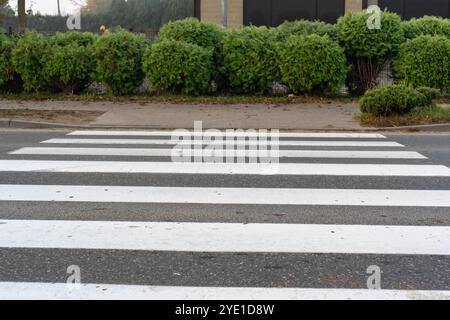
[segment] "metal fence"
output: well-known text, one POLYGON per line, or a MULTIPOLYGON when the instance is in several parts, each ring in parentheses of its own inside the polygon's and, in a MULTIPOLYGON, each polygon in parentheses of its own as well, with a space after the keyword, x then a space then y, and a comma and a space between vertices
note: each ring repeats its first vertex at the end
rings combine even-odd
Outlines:
MULTIPOLYGON (((110 5, 97 12, 83 9, 81 15, 81 31, 87 31, 98 33, 102 25, 111 30, 120 26, 127 30, 137 33, 144 33, 151 37, 158 31, 160 27, 170 21, 181 19, 194 16, 195 11, 194 0, 129 0, 127 1, 112 1, 110 5)), ((38 13, 28 13, 26 19, 26 28, 49 34, 53 34, 57 32, 63 32, 68 30, 67 25, 68 16, 48 15, 42 15, 38 13)), ((13 34, 18 31, 17 15, 16 17, 13 12, 0 17, 0 29, 8 30, 11 29, 13 34)))

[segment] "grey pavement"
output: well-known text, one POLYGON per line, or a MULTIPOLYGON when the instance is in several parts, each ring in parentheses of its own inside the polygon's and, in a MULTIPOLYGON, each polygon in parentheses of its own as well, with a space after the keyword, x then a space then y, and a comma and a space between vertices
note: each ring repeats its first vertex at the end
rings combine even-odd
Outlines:
POLYGON ((192 128, 195 121, 203 121, 203 128, 214 128, 218 129, 235 128, 249 129, 272 128, 291 130, 301 129, 306 130, 312 129, 359 130, 363 129, 355 118, 360 111, 356 103, 306 104, 273 105, 261 104, 217 105, 208 105, 196 104, 192 105, 172 104, 144 103, 54 101, 13 101, 1 100, 0 109, 56 110, 99 111, 106 112, 88 125, 94 126, 117 127, 123 126, 142 127, 158 129, 192 128))

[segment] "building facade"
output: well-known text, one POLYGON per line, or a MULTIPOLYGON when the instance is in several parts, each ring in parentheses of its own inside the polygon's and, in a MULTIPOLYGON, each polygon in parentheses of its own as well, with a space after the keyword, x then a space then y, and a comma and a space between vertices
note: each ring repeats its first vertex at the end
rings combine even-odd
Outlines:
POLYGON ((378 4, 382 9, 386 8, 390 11, 397 13, 405 19, 427 15, 432 15, 450 18, 450 0, 227 0, 227 6, 226 15, 224 15, 223 8, 223 0, 195 0, 195 15, 203 21, 209 21, 222 26, 225 22, 228 27, 232 28, 244 25, 257 25, 276 26, 287 20, 296 20, 300 19, 315 20, 321 20, 326 22, 333 23, 341 16, 350 11, 358 11, 367 8, 368 4, 378 4))

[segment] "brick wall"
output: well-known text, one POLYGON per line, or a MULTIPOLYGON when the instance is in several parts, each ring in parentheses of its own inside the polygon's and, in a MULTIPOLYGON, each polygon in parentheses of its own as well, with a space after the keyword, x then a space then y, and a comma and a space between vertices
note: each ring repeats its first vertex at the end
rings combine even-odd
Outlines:
MULTIPOLYGON (((222 25, 222 0, 201 0, 201 20, 206 21, 212 22, 218 25, 222 25)), ((228 27, 232 28, 240 26, 243 24, 243 0, 228 0, 228 27)))
POLYGON ((222 18, 221 3, 222 0, 201 0, 201 10, 200 8, 201 16, 201 20, 204 21, 212 22, 216 24, 221 25, 222 18))
POLYGON ((231 28, 239 27, 243 24, 244 16, 243 17, 244 9, 244 3, 243 5, 244 0, 229 0, 228 17, 228 26, 231 28))
POLYGON ((346 0, 345 3, 345 12, 360 11, 362 10, 363 4, 363 0, 346 0))

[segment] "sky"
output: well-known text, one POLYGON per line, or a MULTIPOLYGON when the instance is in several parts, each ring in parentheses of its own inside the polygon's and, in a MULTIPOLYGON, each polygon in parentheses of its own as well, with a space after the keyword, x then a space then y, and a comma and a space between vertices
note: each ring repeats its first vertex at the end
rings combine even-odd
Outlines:
MULTIPOLYGON (((57 14, 57 0, 26 0, 26 8, 29 9, 30 5, 35 13, 39 11, 42 14, 57 14)), ((69 14, 73 12, 78 6, 73 3, 84 3, 84 0, 60 0, 61 10, 62 14, 69 14)), ((17 9, 17 0, 10 0, 10 4, 13 9, 17 9)))

